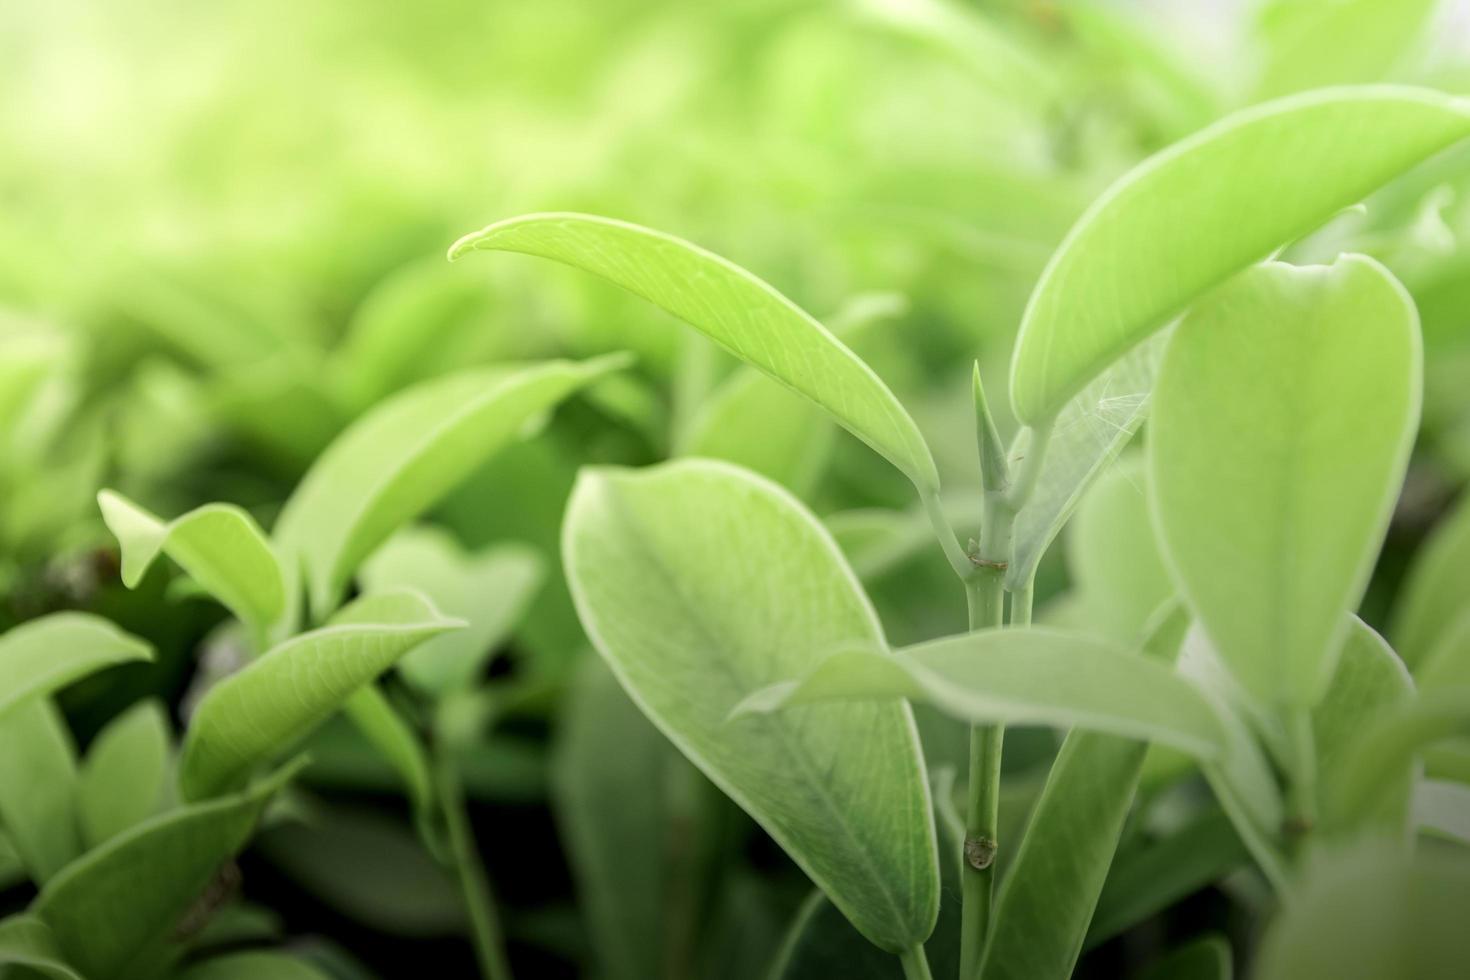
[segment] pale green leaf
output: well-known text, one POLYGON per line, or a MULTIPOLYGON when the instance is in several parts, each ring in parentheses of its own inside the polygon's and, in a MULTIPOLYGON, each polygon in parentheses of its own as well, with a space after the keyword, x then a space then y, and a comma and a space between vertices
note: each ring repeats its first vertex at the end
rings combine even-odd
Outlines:
POLYGON ((250 950, 217 956, 193 965, 176 976, 178 980, 330 980, 331 975, 299 958, 282 953, 262 950, 250 950))
POLYGON ((192 905, 204 892, 222 864, 243 848, 269 799, 300 767, 292 764, 242 793, 177 809, 136 826, 86 854, 45 885, 30 910, 49 925, 60 948, 89 980, 118 980, 148 974, 169 957, 172 938, 183 924, 192 905))
POLYGON ((442 617, 424 597, 404 591, 370 596, 345 608, 331 624, 282 643, 211 689, 195 709, 184 741, 179 776, 182 797, 193 800, 226 792, 240 785, 252 770, 306 735, 416 645, 462 624, 442 617))
POLYGON ((1303 980, 1310 977, 1337 980, 1455 980, 1464 976, 1466 962, 1470 962, 1470 930, 1465 929, 1464 912, 1470 905, 1470 867, 1461 856, 1427 855, 1408 861, 1392 848, 1373 852, 1346 851, 1312 869, 1292 902, 1285 905, 1263 939, 1254 973, 1258 980, 1303 980))
POLYGON ((1263 96, 1276 96, 1328 85, 1379 81, 1401 62, 1417 40, 1421 40, 1432 14, 1439 5, 1437 0, 1337 0, 1325 3, 1278 2, 1270 5, 1262 26, 1264 62, 1257 90, 1263 96))
POLYGON ((254 520, 240 508, 224 504, 207 504, 167 523, 113 491, 102 491, 97 498, 106 523, 120 544, 122 559, 122 580, 127 587, 135 588, 159 554, 167 554, 202 588, 215 597, 250 629, 255 637, 262 637, 285 611, 285 589, 281 569, 267 539, 254 520))
POLYGON ((1347 255, 1328 267, 1293 267, 1271 262, 1245 272, 1194 309, 1174 331, 1156 389, 1150 440, 1151 481, 1162 543, 1180 586, 1222 656, 1247 690, 1263 704, 1309 706, 1321 697, 1330 680, 1348 621, 1364 590, 1401 485, 1417 422, 1420 397, 1420 355, 1417 316, 1404 288, 1372 259, 1347 255))
POLYGON ((874 612, 828 534, 798 502, 774 484, 719 462, 681 461, 646 471, 584 470, 572 497, 564 530, 565 562, 582 623, 624 687, 659 729, 773 836, 867 938, 890 952, 911 948, 929 936, 937 914, 938 878, 930 798, 912 715, 903 703, 827 706, 731 722, 730 711, 752 692, 809 670, 832 648, 884 645, 874 612))
POLYGON ((40 883, 49 880, 83 850, 77 827, 76 800, 76 755, 72 737, 61 715, 47 698, 34 698, 10 707, 0 715, 0 822, 33 881, 40 883))
POLYGON ((1166 666, 1137 656, 1109 641, 1045 628, 984 630, 925 643, 890 653, 873 646, 844 648, 824 658, 802 677, 756 690, 737 707, 736 715, 758 715, 831 700, 907 699, 931 703, 945 713, 974 724, 994 723, 1069 726, 1136 739, 1159 741, 1209 760, 1223 754, 1226 736, 1211 704, 1190 683, 1166 666))
POLYGON ((1042 274, 1024 316, 1012 366, 1012 399, 1018 419, 1029 425, 1043 425, 1108 365, 1180 313, 1203 292, 1306 233, 1414 165, 1470 134, 1470 114, 1462 101, 1431 91, 1387 85, 1322 90, 1273 102, 1230 116, 1147 160, 1115 183, 1077 222, 1042 274))
POLYGON ((632 291, 704 333, 738 357, 810 399, 907 475, 924 494, 938 490, 938 476, 931 454, 916 424, 877 375, 823 326, 764 281, 724 259, 681 239, 627 223, 593 216, 563 213, 524 216, 497 223, 461 239, 449 250, 452 259, 474 250, 502 250, 537 255, 580 268, 632 291))
POLYGON ((89 674, 113 665, 151 659, 153 654, 147 645, 99 617, 85 613, 62 612, 21 624, 0 636, 0 713, 24 700, 48 695, 89 674))
POLYGON ((467 628, 434 638, 411 652, 399 663, 399 672, 419 690, 436 697, 471 686, 492 654, 505 643, 539 590, 544 576, 544 562, 537 551, 525 545, 501 544, 469 555, 445 532, 428 528, 412 528, 395 535, 364 564, 359 575, 366 591, 416 587, 426 595, 442 613, 464 619, 467 628))
POLYGON ((1466 497, 1453 513, 1438 525, 1429 540, 1416 554, 1395 609, 1389 636, 1406 663, 1416 672, 1442 636, 1465 611, 1465 583, 1470 582, 1470 497, 1466 497))
POLYGON ((44 921, 33 915, 17 914, 0 921, 0 974, 10 977, 13 972, 7 967, 20 967, 37 975, 57 980, 83 980, 80 974, 65 962, 50 929, 44 921))
POLYGON ((170 728, 164 709, 155 701, 146 701, 135 705, 103 728, 89 748, 80 770, 77 785, 77 809, 84 841, 90 849, 152 816, 164 805, 172 766, 170 728))
MULTIPOLYGON (((979 972, 982 980, 1067 978, 1072 974, 1134 798, 1148 749, 1148 743, 1076 729, 1068 734, 1053 764, 1015 856, 996 897, 979 972)), ((1145 657, 1167 665, 1176 659, 1190 620, 1176 603, 1159 621, 1143 650, 1145 657)))
POLYGON ((314 620, 328 615, 358 564, 400 527, 436 503, 490 456, 516 439, 531 424, 572 393, 627 362, 620 354, 583 362, 550 361, 513 369, 502 367, 468 371, 416 385, 375 408, 346 431, 324 452, 289 499, 274 533, 289 579, 304 573, 314 620))

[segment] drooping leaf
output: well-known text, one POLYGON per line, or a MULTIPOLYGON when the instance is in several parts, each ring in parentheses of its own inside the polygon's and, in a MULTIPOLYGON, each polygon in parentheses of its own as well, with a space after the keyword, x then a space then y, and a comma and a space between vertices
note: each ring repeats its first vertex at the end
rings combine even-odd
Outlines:
POLYGON ((176 980, 330 980, 331 975, 299 958, 283 953, 261 950, 250 950, 213 957, 193 965, 179 974, 176 980))
POLYGON ((240 508, 224 504, 207 504, 167 523, 113 491, 102 491, 97 498, 107 525, 119 542, 122 554, 122 580, 128 588, 136 587, 159 554, 166 554, 180 565, 201 588, 215 596, 260 639, 285 611, 285 588, 281 569, 267 539, 254 520, 240 508))
POLYGON ((282 643, 211 689, 195 709, 185 739, 180 762, 180 789, 185 800, 201 799, 237 788, 253 769, 302 738, 416 645, 462 624, 441 616, 425 598, 406 590, 366 597, 349 606, 328 625, 282 643))
POLYGON ((1366 824, 1387 835, 1401 837, 1409 831, 1408 821, 1415 771, 1412 758, 1404 757, 1396 773, 1386 773, 1375 795, 1372 814, 1338 814, 1330 809, 1330 796, 1339 782, 1352 776, 1342 768, 1349 763, 1351 745, 1364 728, 1389 711, 1412 702, 1415 688, 1402 662, 1382 638, 1359 619, 1353 616, 1332 681, 1322 700, 1313 708, 1312 723, 1317 764, 1318 809, 1322 816, 1319 822, 1322 834, 1361 829, 1366 824), (1345 816, 1351 822, 1345 827, 1334 822, 1345 816))
POLYGON ((106 620, 86 613, 62 612, 21 624, 0 636, 0 713, 25 700, 46 696, 95 671, 118 664, 151 659, 152 651, 146 644, 122 631, 106 620))
POLYGON ((643 297, 712 338, 728 351, 813 401, 908 476, 923 493, 938 491, 938 474, 921 432, 894 395, 870 368, 817 321, 769 285, 725 259, 678 238, 627 223, 593 216, 562 213, 524 216, 503 221, 460 239, 449 251, 452 259, 474 250, 501 250, 537 255, 583 269, 643 297))
POLYGON ((0 921, 0 971, 8 975, 12 972, 8 967, 18 967, 51 980, 83 980, 80 974, 65 962, 55 939, 46 923, 34 915, 17 914, 0 921))
POLYGON ((1393 277, 1372 259, 1347 255, 1329 267, 1258 266, 1242 274, 1192 311, 1174 331, 1157 386, 1150 442, 1150 474, 1162 543, 1180 585, 1221 655, 1249 692, 1263 704, 1309 706, 1321 697, 1332 675, 1348 619, 1364 590, 1399 490, 1417 423, 1420 391, 1418 323, 1411 299, 1393 277))
MULTIPOLYGON (((1155 377, 1166 338, 1161 336, 1124 356, 1068 401, 1050 430, 1045 448, 1045 459, 1033 490, 1015 518, 1011 558, 1007 570, 1007 584, 1014 591, 1030 586, 1040 561, 1092 483, 1122 452, 1148 414, 1155 377)), ((1015 468, 1033 447, 1020 442, 1012 451, 1015 468)))
MULTIPOLYGON (((996 899, 979 971, 980 979, 1064 980, 1072 974, 1134 798, 1148 746, 1145 742, 1076 729, 1068 734, 1053 765, 996 899)), ((1190 619, 1178 605, 1166 612, 1145 645, 1143 656, 1170 665, 1180 650, 1190 619)))
POLYGON ((1298 980, 1309 977, 1330 977, 1334 980, 1377 980, 1388 977, 1422 980, 1452 980, 1463 975, 1465 963, 1470 962, 1470 930, 1465 930, 1463 910, 1470 905, 1470 867, 1461 856, 1424 855, 1408 860, 1392 848, 1370 852, 1346 851, 1312 869, 1292 902, 1285 905, 1263 939, 1254 974, 1260 980, 1298 980))
POLYGON ((147 975, 169 957, 172 936, 222 865, 245 845, 270 797, 295 774, 300 765, 289 765, 242 793, 180 808, 129 829, 72 863, 45 886, 30 908, 32 913, 47 923, 69 962, 90 980, 108 980, 147 975))
POLYGON ((81 853, 76 810, 76 755, 72 737, 62 717, 48 698, 33 698, 0 712, 0 822, 33 881, 43 884, 81 853))
POLYGON ((936 640, 890 653, 875 649, 851 648, 832 653, 801 677, 759 689, 737 706, 736 715, 760 715, 828 701, 906 699, 931 703, 944 712, 969 723, 1041 724, 1074 727, 1135 739, 1156 740, 1208 759, 1222 754, 1226 737, 1210 703, 1188 682, 1165 665, 1141 658, 1110 642, 1079 634, 1035 627, 1031 629, 992 629, 936 640))
POLYGON ((507 640, 542 583, 545 565, 537 550, 518 544, 502 544, 468 555, 448 534, 429 528, 411 528, 393 537, 362 566, 361 579, 367 592, 395 588, 418 588, 445 614, 464 619, 467 628, 435 638, 407 654, 398 666, 402 675, 419 690, 436 697, 470 687, 491 654, 507 640))
POLYGON ((77 807, 83 837, 88 848, 94 847, 156 813, 164 803, 167 783, 171 773, 170 725, 158 702, 146 701, 134 706, 104 728, 90 747, 79 772, 77 787, 77 807))
POLYGON ((1417 552, 1395 609, 1389 635, 1404 660, 1415 673, 1441 637, 1464 612, 1464 584, 1470 581, 1470 498, 1466 498, 1451 515, 1441 522, 1425 545, 1417 552))
POLYGON ((319 620, 329 614, 357 565, 402 525, 428 509, 486 459, 518 437, 527 426, 572 393, 625 363, 623 356, 615 355, 583 362, 552 361, 514 369, 501 367, 468 371, 416 385, 375 408, 346 431, 323 453, 288 501, 274 534, 290 581, 299 570, 305 577, 313 617, 319 620))
POLYGON ((564 543, 566 565, 582 623, 624 687, 659 729, 773 836, 867 938, 889 951, 906 950, 926 939, 937 913, 938 883, 930 797, 912 717, 904 704, 831 705, 733 722, 729 712, 748 694, 811 668, 829 650, 850 645, 881 646, 884 638, 871 607, 831 539, 811 515, 776 485, 718 462, 682 461, 643 472, 584 470, 569 505, 564 543))
POLYGON ((1115 183, 1077 222, 1042 274, 1024 316, 1012 366, 1012 398, 1017 417, 1028 426, 1045 423, 1108 365, 1180 313, 1202 293, 1307 232, 1429 156, 1470 135, 1470 114, 1462 101, 1431 91, 1389 86, 1333 88, 1278 100, 1228 117, 1147 160, 1115 183))

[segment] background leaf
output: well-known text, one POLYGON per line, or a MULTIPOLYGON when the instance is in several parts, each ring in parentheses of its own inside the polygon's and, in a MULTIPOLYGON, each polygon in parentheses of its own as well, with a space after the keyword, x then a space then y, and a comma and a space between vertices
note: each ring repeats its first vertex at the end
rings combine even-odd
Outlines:
POLYGON ((1464 584, 1470 580, 1470 497, 1437 526, 1429 539, 1416 555, 1396 605, 1389 635, 1406 663, 1415 670, 1429 654, 1436 642, 1464 611, 1464 584))
POLYGON ((912 718, 905 704, 832 705, 731 723, 728 713, 748 693, 809 668, 827 650, 846 645, 882 646, 877 618, 834 544, 814 518, 777 486, 723 464, 687 460, 646 471, 584 470, 569 505, 564 544, 566 564, 582 622, 624 687, 655 724, 710 778, 763 825, 867 938, 891 952, 910 948, 930 935, 937 911, 938 881, 930 799, 912 718))
POLYGON ((82 852, 76 813, 76 753, 72 737, 62 717, 48 698, 34 698, 12 706, 0 715, 0 822, 33 881, 45 883, 82 852))
POLYGON ((77 807, 83 837, 88 847, 94 847, 153 815, 164 805, 172 771, 170 727, 163 710, 156 701, 146 701, 133 706, 102 729, 90 747, 79 773, 77 788, 77 807))
POLYGON ((111 665, 151 659, 152 651, 146 644, 122 631, 106 620, 86 613, 65 612, 49 615, 17 626, 0 636, 0 715, 11 706, 32 698, 46 696, 87 675, 111 665))

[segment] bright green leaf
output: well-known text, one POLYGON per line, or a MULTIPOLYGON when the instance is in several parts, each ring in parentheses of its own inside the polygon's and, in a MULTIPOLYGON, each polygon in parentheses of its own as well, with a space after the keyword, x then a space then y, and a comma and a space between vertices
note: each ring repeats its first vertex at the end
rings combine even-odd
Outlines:
POLYGON ((1114 184, 1080 219, 1053 256, 1034 291, 1024 317, 1012 367, 1012 397, 1017 417, 1027 425, 1042 425, 1104 368, 1165 324, 1208 289, 1306 233, 1414 165, 1470 134, 1470 114, 1462 101, 1431 91, 1387 85, 1322 90, 1277 101, 1230 116, 1147 160, 1114 184))
POLYGON ((504 367, 469 371, 414 386, 382 404, 354 424, 324 452, 289 499, 274 534, 290 577, 299 569, 305 577, 314 619, 328 615, 358 564, 401 526, 432 506, 490 456, 517 438, 526 428, 567 396, 626 363, 621 355, 580 362, 551 361, 512 370, 504 367))
POLYGON ((104 619, 86 613, 62 612, 27 622, 0 635, 0 713, 24 700, 46 696, 95 671, 118 664, 151 659, 153 653, 145 643, 123 632, 104 619))
POLYGON ((83 836, 87 847, 94 847, 154 815, 164 803, 166 790, 171 773, 171 751, 169 723, 161 706, 152 700, 134 706, 106 726, 91 745, 80 770, 77 786, 77 808, 83 836))
POLYGON ((136 826, 72 863, 43 888, 30 910, 49 925, 60 948, 89 980, 111 980, 146 975, 168 956, 171 936, 221 866, 245 845, 270 797, 295 774, 300 765, 290 765, 242 793, 178 809, 136 826))
POLYGON ((1418 418, 1420 379, 1418 323, 1412 302, 1397 281, 1374 260, 1348 255, 1329 267, 1258 266, 1241 275, 1193 310, 1175 330, 1158 381, 1150 439, 1151 479, 1162 543, 1181 587, 1225 661, 1250 693, 1263 704, 1308 706, 1320 698, 1331 678, 1350 612, 1362 596, 1401 485, 1418 418))
POLYGON ((524 216, 503 221, 460 239, 449 251, 452 259, 474 250, 501 250, 537 255, 577 267, 624 287, 706 334, 730 352, 813 401, 908 476, 923 494, 938 491, 938 474, 921 432, 894 395, 872 370, 818 322, 768 284, 726 260, 678 238, 627 223, 599 217, 562 213, 524 216))
POLYGON ((929 936, 937 913, 938 879, 930 798, 912 715, 902 703, 828 706, 732 722, 730 711, 752 692, 809 670, 831 650, 850 646, 881 647, 884 641, 875 614, 830 537, 801 505, 774 484, 721 463, 684 460, 646 471, 584 470, 569 505, 564 541, 565 561, 582 623, 624 687, 660 730, 773 836, 867 938, 891 952, 911 948, 929 936))
POLYGON ((254 520, 240 508, 223 504, 207 504, 167 523, 113 491, 102 491, 97 497, 105 522, 118 540, 122 551, 122 580, 127 587, 134 589, 159 554, 167 554, 183 568, 198 585, 214 596, 250 629, 255 637, 263 637, 285 610, 285 589, 281 569, 267 539, 254 520))
POLYGON ((211 689, 195 709, 184 741, 179 777, 183 798, 195 800, 226 792, 239 785, 253 769, 307 734, 416 645, 462 624, 441 616, 425 598, 407 591, 373 595, 345 608, 331 624, 282 643, 211 689))

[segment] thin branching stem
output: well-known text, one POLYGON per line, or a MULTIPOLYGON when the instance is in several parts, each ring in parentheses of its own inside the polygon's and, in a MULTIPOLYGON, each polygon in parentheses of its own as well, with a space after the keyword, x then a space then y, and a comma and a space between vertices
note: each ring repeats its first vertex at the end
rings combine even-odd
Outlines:
POLYGON ((445 819, 453 868, 461 889, 480 971, 485 980, 512 980, 512 974, 505 950, 502 931, 488 879, 474 842, 459 776, 449 752, 441 749, 435 762, 437 789, 445 819))

